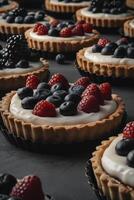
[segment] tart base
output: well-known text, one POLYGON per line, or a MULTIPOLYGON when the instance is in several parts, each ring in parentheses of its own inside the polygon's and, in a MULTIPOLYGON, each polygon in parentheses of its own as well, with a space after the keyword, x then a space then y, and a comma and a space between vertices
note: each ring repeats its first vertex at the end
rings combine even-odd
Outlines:
POLYGON ((91 46, 97 42, 99 38, 99 33, 97 31, 93 30, 94 35, 90 37, 80 41, 81 40, 75 41, 77 40, 68 41, 64 40, 66 41, 60 40, 62 41, 57 40, 59 41, 53 40, 54 41, 48 40, 50 41, 46 40, 42 41, 34 39, 30 36, 30 31, 31 33, 32 29, 25 31, 25 36, 27 40, 29 47, 29 48, 43 51, 56 53, 67 52, 75 52, 82 48, 83 47, 91 46))
POLYGON ((16 1, 12 1, 8 6, 5 7, 7 8, 1 7, 0 9, 0 13, 2 13, 7 12, 16 8, 19 6, 17 2, 16 1))
POLYGON ((130 24, 131 20, 130 20, 126 22, 125 21, 124 28, 124 35, 128 37, 133 38, 134 36, 134 28, 130 26, 130 24))
MULTIPOLYGON (((97 180, 97 185, 99 189, 103 194, 106 198, 106 199, 113 200, 133 200, 134 198, 134 188, 133 188, 122 183, 120 181, 106 173, 102 167, 101 163, 101 159, 103 154, 105 150, 111 143, 116 137, 111 137, 109 140, 105 141, 104 140, 100 146, 95 149, 97 150, 93 153, 93 157, 90 160, 92 165, 93 173, 95 176, 96 182, 97 180)), ((89 174, 91 173, 88 170, 89 174)), ((91 168, 91 165, 90 166, 91 168)))
POLYGON ((134 79, 134 65, 129 66, 125 65, 118 65, 103 63, 105 64, 97 64, 90 61, 84 57, 84 55, 86 48, 84 48, 77 53, 76 58, 78 66, 79 69, 83 71, 87 72, 94 75, 105 77, 123 78, 127 78, 134 79))
POLYGON ((106 28, 104 27, 111 28, 117 28, 121 27, 124 23, 124 22, 128 20, 133 19, 133 15, 129 16, 126 16, 126 18, 121 19, 123 18, 117 19, 118 18, 113 19, 107 18, 103 19, 102 17, 102 19, 94 17, 92 17, 88 16, 88 17, 81 14, 81 9, 77 11, 76 12, 76 19, 79 21, 83 20, 92 24, 97 27, 99 27, 106 28))

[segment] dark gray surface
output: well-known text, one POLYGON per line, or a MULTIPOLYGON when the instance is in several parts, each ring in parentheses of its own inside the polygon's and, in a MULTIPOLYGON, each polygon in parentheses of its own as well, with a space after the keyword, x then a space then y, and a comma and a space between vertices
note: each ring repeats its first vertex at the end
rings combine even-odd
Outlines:
MULTIPOLYGON (((13 174, 17 177, 20 178, 26 175, 30 174, 34 174, 38 175, 41 179, 43 184, 44 191, 54 196, 56 200, 96 200, 95 196, 89 187, 87 182, 87 178, 85 176, 85 171, 84 169, 86 165, 86 161, 88 160, 88 151, 84 151, 84 150, 79 153, 68 155, 53 155, 43 154, 43 155, 32 153, 18 149, 8 143, 4 137, 0 133, 0 172, 7 172, 13 174)), ((128 120, 134 120, 134 110, 133 106, 134 98, 134 89, 130 87, 126 86, 126 87, 121 86, 119 87, 114 87, 114 91, 123 97, 126 104, 126 108, 128 113, 128 120)), ((74 81, 80 76, 77 71, 73 66, 73 64, 62 65, 58 65, 52 61, 50 63, 50 69, 51 73, 60 72, 64 74, 70 81, 74 81)))

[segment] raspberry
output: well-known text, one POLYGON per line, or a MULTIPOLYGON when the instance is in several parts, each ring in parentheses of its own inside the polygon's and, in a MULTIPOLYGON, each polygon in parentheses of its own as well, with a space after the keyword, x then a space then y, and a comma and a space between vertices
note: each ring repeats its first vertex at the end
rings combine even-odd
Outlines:
POLYGON ((90 84, 85 90, 82 95, 82 98, 87 97, 87 99, 89 95, 91 95, 95 96, 99 104, 103 105, 104 104, 104 100, 102 95, 101 92, 96 84, 90 84))
POLYGON ((33 32, 37 32, 39 27, 43 24, 40 23, 36 23, 34 27, 33 32))
POLYGON ((93 28, 91 24, 89 23, 85 23, 81 26, 83 26, 83 29, 85 33, 91 33, 93 28))
POLYGON ((26 87, 33 88, 31 89, 36 89, 39 83, 39 81, 38 77, 34 75, 31 75, 27 77, 26 82, 26 87))
POLYGON ((83 36, 84 34, 83 25, 81 24, 79 24, 75 26, 72 30, 72 35, 77 36, 83 36))
POLYGON ((131 138, 129 139, 133 138, 134 140, 134 121, 128 123, 127 124, 124 129, 123 132, 123 138, 126 139, 131 138))
POLYGON ((44 200, 44 195, 42 189, 41 183, 39 178, 36 176, 28 176, 24 177, 21 181, 20 179, 15 186, 14 186, 10 195, 13 197, 22 199, 23 200, 44 200))
POLYGON ((48 33, 48 28, 44 25, 43 24, 39 26, 37 31, 37 35, 47 35, 48 33))
POLYGON ((35 106, 32 113, 35 115, 42 117, 55 117, 56 115, 56 110, 54 104, 51 103, 45 100, 42 100, 38 102, 35 106))
POLYGON ((73 84, 76 85, 80 85, 84 87, 85 89, 90 83, 90 79, 87 77, 83 77, 79 79, 73 84))
POLYGON ((105 38, 101 38, 100 40, 99 38, 98 44, 99 46, 103 47, 107 46, 105 45, 108 44, 110 41, 109 40, 105 38))
POLYGON ((72 36, 72 32, 71 28, 66 27, 64 28, 60 31, 60 37, 71 37, 72 36))
POLYGON ((48 85, 49 84, 51 86, 55 85, 55 84, 60 83, 64 86, 62 87, 65 87, 65 89, 68 89, 69 88, 69 84, 67 80, 62 74, 58 73, 56 74, 54 74, 49 81, 48 85))
POLYGON ((100 84, 100 86, 99 87, 104 99, 107 100, 111 100, 112 97, 111 96, 112 90, 111 85, 107 82, 105 83, 100 84))
POLYGON ((80 102, 78 106, 78 110, 85 112, 85 113, 98 112, 100 108, 99 107, 98 101, 97 100, 95 96, 91 95, 87 96, 89 97, 84 97, 80 102))

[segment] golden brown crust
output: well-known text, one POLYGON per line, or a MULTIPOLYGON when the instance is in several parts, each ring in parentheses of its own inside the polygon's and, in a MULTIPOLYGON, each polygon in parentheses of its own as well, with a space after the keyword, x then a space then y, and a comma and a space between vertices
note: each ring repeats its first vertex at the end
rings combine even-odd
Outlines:
POLYGON ((83 47, 91 46, 97 42, 99 38, 99 33, 97 31, 93 30, 94 35, 92 36, 87 37, 86 39, 80 40, 71 40, 73 41, 68 40, 62 41, 64 40, 46 40, 42 41, 38 40, 38 41, 30 36, 30 32, 33 30, 31 29, 25 32, 25 36, 27 40, 29 47, 33 49, 44 51, 57 53, 60 52, 75 52, 82 48, 83 47))
POLYGON ((134 10, 134 1, 132 0, 127 0, 126 3, 128 7, 132 9, 133 8, 134 10))
POLYGON ((10 3, 7 7, 6 5, 6 9, 5 7, 1 7, 0 9, 0 13, 6 12, 14 9, 18 7, 18 3, 14 1, 10 2, 10 3))
POLYGON ((111 143, 116 137, 111 137, 109 140, 105 141, 104 140, 100 146, 95 149, 97 150, 93 153, 93 157, 91 159, 92 166, 97 182, 99 188, 108 199, 113 200, 133 200, 134 198, 134 188, 133 188, 129 186, 125 185, 115 178, 111 177, 110 175, 106 173, 101 164, 101 159, 103 154, 105 150, 111 143))
POLYGON ((24 72, 17 74, 5 75, 1 75, 0 78, 0 90, 14 90, 23 86, 24 84, 25 86, 25 81, 27 76, 33 74, 31 75, 35 75, 39 77, 40 78, 46 77, 48 72, 48 62, 44 60, 42 60, 43 63, 40 68, 39 68, 35 70, 31 69, 32 70, 26 73, 22 73, 24 72))
POLYGON ((124 23, 126 21, 133 18, 133 15, 129 16, 127 16, 124 18, 116 19, 118 18, 113 19, 107 18, 103 19, 105 18, 98 18, 91 16, 93 17, 89 16, 91 17, 88 16, 88 17, 81 14, 81 9, 76 12, 76 17, 78 21, 79 21, 83 20, 92 24, 97 27, 101 27, 114 28, 122 26, 124 23))
MULTIPOLYGON (((132 27, 131 28, 130 23, 132 20, 128 20, 130 21, 126 21, 124 25, 124 35, 130 37, 134 37, 134 27, 132 27)), ((133 20, 134 20, 134 19, 133 18, 133 20)))
POLYGON ((121 64, 117 65, 113 64, 108 64, 106 63, 102 64, 94 63, 85 58, 84 54, 86 49, 87 48, 84 48, 77 53, 76 57, 78 66, 77 67, 86 72, 88 72, 92 74, 94 74, 98 76, 110 77, 114 77, 119 78, 119 77, 126 78, 134 78, 134 65, 125 65, 121 64))
POLYGON ((62 142, 66 143, 77 142, 81 142, 87 140, 93 140, 98 138, 108 133, 119 126, 122 120, 125 110, 125 106, 123 101, 119 96, 115 95, 114 94, 113 98, 117 103, 117 107, 116 111, 104 119, 99 121, 85 124, 71 125, 63 125, 59 126, 53 125, 35 125, 32 123, 28 123, 22 120, 17 119, 11 114, 9 110, 11 99, 15 92, 11 92, 4 97, 0 104, 0 111, 4 124, 10 133, 26 139, 29 139, 33 141, 41 140, 47 143, 58 143, 62 142))
POLYGON ((61 13, 75 13, 78 9, 83 8, 89 5, 85 4, 87 5, 81 5, 77 4, 72 6, 72 5, 66 3, 65 5, 61 4, 63 5, 59 4, 56 4, 49 1, 51 0, 45 0, 45 6, 48 11, 56 12, 61 13))

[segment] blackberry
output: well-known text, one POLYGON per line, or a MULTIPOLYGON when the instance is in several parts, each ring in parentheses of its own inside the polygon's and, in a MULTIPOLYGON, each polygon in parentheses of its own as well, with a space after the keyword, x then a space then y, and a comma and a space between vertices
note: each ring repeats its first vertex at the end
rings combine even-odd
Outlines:
POLYGON ((9 12, 9 15, 13 15, 14 17, 18 16, 22 16, 23 17, 27 15, 27 11, 23 8, 17 8, 9 12))

